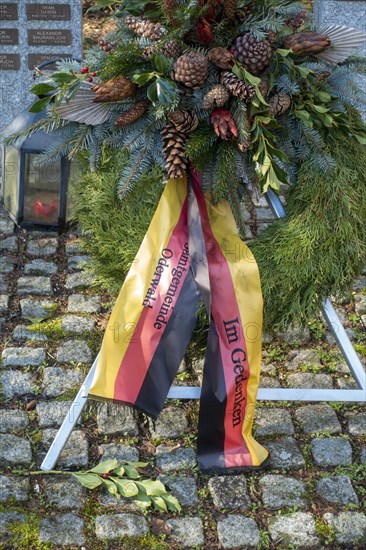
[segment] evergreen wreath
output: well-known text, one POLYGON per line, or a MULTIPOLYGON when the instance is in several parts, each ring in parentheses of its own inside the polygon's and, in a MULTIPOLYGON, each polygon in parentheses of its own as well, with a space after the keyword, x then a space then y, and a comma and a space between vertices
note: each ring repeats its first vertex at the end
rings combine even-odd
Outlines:
POLYGON ((310 14, 302 3, 289 0, 155 0, 119 1, 116 12, 117 30, 88 52, 84 63, 63 62, 56 73, 45 75, 32 91, 40 97, 31 107, 32 112, 48 108, 49 116, 27 130, 28 135, 39 128, 64 135, 64 142, 42 154, 42 163, 66 154, 73 159, 80 150, 88 151, 91 171, 98 171, 103 148, 123 150, 129 154, 120 174, 117 189, 118 199, 139 201, 134 189, 148 173, 164 171, 169 178, 181 178, 191 164, 202 173, 202 186, 215 202, 225 199, 229 200, 240 227, 240 202, 247 191, 248 180, 259 186, 262 193, 272 188, 277 194, 282 186, 288 187, 287 218, 275 222, 251 244, 260 270, 265 302, 265 321, 267 328, 282 327, 294 322, 304 323, 317 314, 323 298, 343 292, 362 268, 366 254, 366 184, 366 128, 358 111, 365 108, 366 94, 357 83, 358 74, 366 74, 366 59, 352 56, 365 39, 360 31, 337 26, 315 29, 310 14))

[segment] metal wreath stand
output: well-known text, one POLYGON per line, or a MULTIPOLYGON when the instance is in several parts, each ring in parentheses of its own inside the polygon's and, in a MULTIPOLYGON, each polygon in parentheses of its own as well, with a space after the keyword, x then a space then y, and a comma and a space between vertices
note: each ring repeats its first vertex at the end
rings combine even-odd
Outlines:
MULTIPOLYGON (((323 300, 322 312, 332 332, 357 385, 357 389, 326 389, 284 388, 259 388, 257 399, 273 401, 327 401, 350 402, 366 402, 366 372, 330 300, 327 298, 323 300)), ((86 404, 90 387, 93 379, 97 364, 98 355, 73 402, 44 459, 41 466, 42 470, 48 471, 53 469, 86 404)), ((172 386, 168 394, 168 398, 188 400, 200 398, 201 387, 188 386, 172 386)), ((267 201, 276 218, 285 217, 286 213, 279 198, 273 191, 269 190, 265 195, 267 201)))

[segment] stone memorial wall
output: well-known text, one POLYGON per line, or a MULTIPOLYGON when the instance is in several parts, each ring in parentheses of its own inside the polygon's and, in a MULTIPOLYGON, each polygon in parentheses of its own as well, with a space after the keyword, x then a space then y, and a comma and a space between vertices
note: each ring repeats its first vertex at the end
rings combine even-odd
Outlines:
POLYGON ((58 58, 82 58, 82 11, 81 0, 14 0, 6 2, 0 0, 0 131, 12 121, 18 113, 31 103, 34 98, 29 92, 31 86, 34 67, 48 60, 58 58))

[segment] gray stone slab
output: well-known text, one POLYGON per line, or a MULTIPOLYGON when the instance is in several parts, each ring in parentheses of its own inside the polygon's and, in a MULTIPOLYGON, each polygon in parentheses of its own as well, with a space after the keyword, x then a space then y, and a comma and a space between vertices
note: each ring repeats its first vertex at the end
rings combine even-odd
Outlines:
POLYGON ((260 534, 258 526, 253 518, 231 514, 218 521, 217 526, 218 537, 222 548, 227 549, 259 548, 258 547, 260 540, 260 534))
MULTIPOLYGON (((17 524, 23 524, 26 520, 26 516, 18 512, 12 511, 10 512, 0 512, 0 532, 2 536, 2 540, 6 543, 6 539, 12 534, 10 530, 12 525, 17 524)), ((4 548, 12 548, 12 546, 8 545, 4 548)))
POLYGON ((314 549, 319 547, 319 539, 316 530, 315 520, 312 514, 303 512, 297 512, 290 515, 286 515, 269 518, 268 523, 268 528, 272 541, 276 544, 276 548, 287 549, 292 547, 304 549, 314 549))
POLYGON ((359 501, 357 495, 354 490, 349 476, 335 476, 324 478, 318 481, 316 485, 316 491, 319 496, 327 502, 333 504, 340 504, 344 506, 350 504, 359 505, 359 501))
POLYGON ((75 514, 69 513, 64 514, 41 518, 40 525, 39 538, 41 542, 64 546, 71 545, 83 545, 85 542, 85 537, 83 532, 84 526, 84 522, 80 517, 75 514))
POLYGON ((102 461, 110 459, 116 459, 120 462, 135 462, 139 461, 139 452, 137 448, 129 445, 109 443, 110 444, 103 444, 98 447, 98 452, 100 456, 102 461))
POLYGON ((327 432, 333 434, 341 433, 342 429, 340 423, 336 414, 332 407, 326 404, 315 404, 313 405, 308 405, 301 407, 295 411, 295 416, 301 427, 302 431, 306 433, 314 433, 327 432))
POLYGON ((269 376, 275 376, 277 372, 276 366, 271 363, 269 364, 263 364, 262 363, 260 373, 261 371, 261 375, 266 374, 269 376))
POLYGON ((18 248, 18 244, 17 239, 14 235, 6 238, 0 238, 0 249, 6 250, 10 252, 16 252, 18 248))
POLYGON ((91 296, 80 294, 74 294, 69 296, 68 301, 68 311, 71 313, 98 313, 100 310, 100 296, 91 296))
POLYGON ((62 341, 62 343, 56 353, 56 361, 59 363, 72 363, 76 364, 83 363, 90 363, 92 360, 92 356, 91 351, 89 347, 85 341, 81 340, 73 339, 62 341))
POLYGON ((31 256, 41 257, 52 256, 57 253, 58 242, 58 238, 43 238, 41 239, 34 239, 29 241, 26 248, 26 252, 31 256))
POLYGON ((44 387, 42 393, 44 397, 56 397, 73 388, 79 388, 84 378, 82 371, 78 370, 66 370, 59 367, 46 367, 44 371, 43 383, 44 387))
POLYGON ((366 413, 360 413, 351 417, 348 421, 348 429, 350 433, 350 434, 358 436, 362 435, 366 435, 366 413))
POLYGON ((160 414, 155 423, 155 430, 154 428, 154 424, 150 419, 149 425, 152 436, 156 438, 170 438, 172 439, 182 437, 188 428, 188 422, 186 412, 180 408, 169 406, 168 405, 160 414))
POLYGON ((103 403, 98 407, 97 420, 98 428, 100 432, 106 435, 117 435, 134 436, 138 435, 138 429, 134 411, 128 407, 124 407, 120 405, 111 403, 103 403))
POLYGON ((61 324, 61 328, 66 332, 77 334, 83 334, 92 331, 95 327, 95 321, 89 317, 85 317, 76 315, 65 315, 62 319, 61 324))
POLYGON ((101 540, 116 540, 122 537, 140 537, 147 534, 149 530, 148 527, 147 520, 143 517, 136 514, 125 513, 121 514, 100 515, 96 517, 96 525, 95 530, 97 538, 101 540))
POLYGON ((170 536, 172 540, 178 543, 184 548, 198 547, 204 545, 204 533, 202 520, 198 517, 183 517, 181 518, 176 518, 167 520, 167 526, 171 528, 171 534, 170 536))
POLYGON ((348 440, 341 438, 317 438, 312 440, 311 445, 311 450, 315 464, 324 467, 335 466, 342 464, 352 464, 352 448, 348 440))
POLYGON ((70 476, 45 476, 43 480, 43 490, 47 500, 51 505, 56 507, 59 509, 79 509, 85 506, 86 491, 74 477, 70 476))
POLYGON ((18 278, 18 294, 23 295, 52 295, 53 292, 50 279, 49 277, 41 276, 26 276, 18 278))
POLYGON ((8 309, 9 299, 10 298, 6 295, 0 295, 0 313, 6 313, 8 309))
MULTIPOLYGON (((57 462, 57 466, 66 468, 75 467, 85 467, 88 463, 88 450, 89 448, 85 433, 79 430, 74 430, 71 434, 57 462)), ((56 429, 49 428, 42 431, 42 441, 43 447, 47 450, 53 441, 57 433, 56 429)))
POLYGON ((327 374, 305 373, 297 373, 291 374, 287 377, 287 382, 289 387, 297 388, 318 388, 322 389, 329 388, 333 388, 333 381, 331 376, 327 374))
POLYGON ((28 393, 32 393, 34 386, 33 378, 31 373, 22 373, 18 371, 14 370, 5 370, 0 373, 0 377, 1 391, 6 398, 11 399, 15 396, 20 396, 24 395, 28 393))
POLYGON ((14 268, 14 264, 10 262, 8 258, 5 256, 0 258, 0 273, 9 273, 13 272, 14 268))
POLYGON ((337 515, 329 512, 323 515, 324 518, 330 526, 335 532, 336 541, 340 544, 352 548, 355 544, 362 548, 366 543, 366 518, 365 514, 358 512, 342 512, 337 515))
POLYGON ((34 259, 24 265, 24 275, 41 275, 50 276, 54 275, 57 271, 57 265, 53 262, 47 261, 40 259, 34 259))
POLYGON ((310 333, 308 328, 302 328, 297 326, 293 326, 284 332, 280 332, 276 333, 277 337, 281 340, 291 344, 295 343, 306 344, 310 339, 310 333))
POLYGON ((29 466, 32 460, 32 455, 30 443, 28 439, 22 438, 14 435, 6 434, 1 435, 0 456, 0 463, 6 466, 16 466, 20 465, 29 466))
POLYGON ((267 376, 261 376, 260 381, 260 387, 263 388, 280 388, 281 386, 281 384, 279 380, 275 378, 267 376))
POLYGON ((26 412, 18 410, 4 409, 0 409, 0 432, 4 433, 5 432, 16 431, 24 429, 28 426, 28 416, 26 412))
POLYGON ((305 464, 305 460, 298 447, 296 440, 292 438, 285 438, 278 441, 270 441, 265 443, 265 446, 270 454, 270 463, 272 468, 288 469, 286 468, 297 469, 302 468, 305 464))
POLYGON ((91 257, 87 255, 76 255, 74 256, 70 256, 68 259, 68 269, 71 270, 80 270, 87 266, 90 262, 91 261, 91 257))
POLYGON ((18 477, 11 475, 2 475, 0 478, 0 502, 5 502, 11 499, 17 502, 22 502, 27 501, 29 497, 30 485, 29 478, 23 477, 18 477))
POLYGON ((256 436, 289 435, 295 432, 290 413, 287 410, 279 408, 262 408, 256 409, 255 416, 256 436))
POLYGON ((55 303, 49 300, 35 299, 28 298, 20 299, 21 312, 23 317, 28 319, 39 318, 45 319, 50 313, 50 311, 55 305, 55 303))
POLYGON ((156 449, 156 464, 158 468, 165 472, 170 472, 175 470, 190 469, 196 466, 196 456, 194 450, 191 448, 185 448, 181 447, 177 448, 171 448, 165 445, 159 445, 156 449))
POLYGON ((93 276, 89 273, 80 272, 78 273, 74 273, 67 275, 66 280, 65 287, 67 290, 71 290, 79 288, 89 287, 93 284, 94 280, 93 276))
POLYGON ((38 366, 44 362, 46 358, 46 356, 44 348, 30 348, 24 347, 20 348, 11 347, 5 348, 2 354, 2 360, 3 366, 16 366, 21 367, 34 366, 38 366))
POLYGON ((105 492, 99 495, 99 504, 105 508, 109 508, 115 512, 125 512, 140 513, 141 509, 135 502, 132 498, 128 498, 120 497, 122 498, 117 498, 113 495, 107 492, 105 492))
POLYGON ((304 509, 307 505, 305 497, 306 492, 304 483, 297 479, 280 475, 266 475, 261 478, 259 482, 262 490, 262 498, 263 504, 266 509, 276 510, 285 507, 290 507, 297 506, 304 509))
POLYGON ((361 464, 366 464, 366 447, 362 447, 361 449, 361 453, 360 458, 361 464))
POLYGON ((366 289, 366 276, 360 276, 353 281, 352 286, 352 290, 358 292, 362 291, 366 289))
POLYGON ((286 364, 286 370, 294 370, 302 366, 317 365, 321 365, 319 354, 316 349, 303 349, 298 351, 294 357, 286 364))
POLYGON ((181 505, 186 506, 195 506, 198 502, 197 489, 197 485, 196 480, 192 477, 168 475, 159 475, 158 478, 163 484, 169 488, 173 495, 177 498, 181 505))
POLYGON ((38 331, 32 331, 28 326, 24 325, 19 325, 15 327, 12 335, 12 339, 16 341, 48 341, 48 336, 38 331))
POLYGON ((10 235, 13 233, 14 229, 14 223, 10 218, 4 208, 0 208, 0 234, 5 235, 10 235))
MULTIPOLYGON (((38 402, 36 407, 36 411, 38 415, 38 424, 40 428, 53 427, 60 427, 64 419, 68 416, 70 423, 74 421, 72 401, 42 401, 38 402)), ((80 418, 77 422, 77 424, 80 424, 80 418)))
POLYGON ((238 475, 236 476, 225 476, 213 477, 208 481, 208 486, 214 505, 217 510, 246 510, 250 507, 251 501, 248 492, 246 479, 244 475, 238 475))
POLYGON ((71 241, 66 243, 65 246, 65 251, 67 255, 70 255, 79 254, 83 251, 83 247, 81 242, 78 240, 74 241, 71 241))
POLYGON ((361 315, 366 314, 366 295, 360 294, 356 294, 355 297, 356 300, 355 305, 355 310, 357 314, 361 316, 361 315))
POLYGON ((0 292, 2 293, 6 293, 8 289, 8 279, 6 275, 2 274, 0 274, 0 292))

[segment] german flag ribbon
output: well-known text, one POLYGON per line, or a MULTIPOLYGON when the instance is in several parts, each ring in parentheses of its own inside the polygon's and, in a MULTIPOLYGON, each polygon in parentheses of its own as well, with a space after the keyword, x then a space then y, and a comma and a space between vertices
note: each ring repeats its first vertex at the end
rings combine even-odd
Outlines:
POLYGON ((201 470, 228 471, 260 466, 267 460, 268 452, 251 436, 261 362, 262 298, 258 267, 250 250, 240 238, 232 212, 226 200, 215 205, 202 193, 199 175, 193 172, 188 185, 187 179, 168 181, 148 230, 119 294, 105 333, 93 382, 89 393, 90 397, 132 405, 156 419, 161 411, 194 329, 199 302, 202 298, 210 317, 210 323, 200 405, 198 440, 198 459, 201 470))

